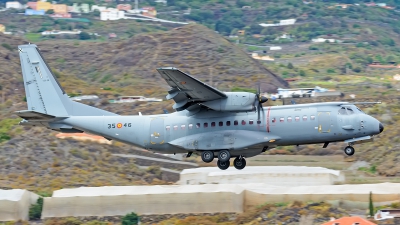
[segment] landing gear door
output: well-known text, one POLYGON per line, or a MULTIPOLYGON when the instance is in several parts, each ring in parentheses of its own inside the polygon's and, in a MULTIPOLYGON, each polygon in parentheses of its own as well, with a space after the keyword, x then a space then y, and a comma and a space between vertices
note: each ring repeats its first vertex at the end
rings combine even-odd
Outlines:
POLYGON ((160 117, 156 117, 158 118, 152 118, 150 124, 150 142, 149 140, 150 145, 162 144, 165 142, 164 125, 164 119, 160 117))
POLYGON ((331 130, 331 116, 329 111, 322 111, 318 112, 318 132, 321 133, 329 133, 331 130))

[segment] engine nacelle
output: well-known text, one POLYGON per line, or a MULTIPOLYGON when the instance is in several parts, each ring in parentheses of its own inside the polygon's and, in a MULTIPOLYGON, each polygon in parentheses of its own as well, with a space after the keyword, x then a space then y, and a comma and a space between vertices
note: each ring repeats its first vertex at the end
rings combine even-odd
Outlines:
POLYGON ((255 94, 246 92, 224 92, 227 96, 227 98, 210 101, 201 103, 203 105, 213 110, 218 111, 242 112, 250 111, 254 110, 254 104, 256 96, 255 94))

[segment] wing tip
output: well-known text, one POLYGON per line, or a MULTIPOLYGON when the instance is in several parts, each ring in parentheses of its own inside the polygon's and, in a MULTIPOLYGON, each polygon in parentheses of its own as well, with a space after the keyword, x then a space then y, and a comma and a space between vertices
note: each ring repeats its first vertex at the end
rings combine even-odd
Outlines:
POLYGON ((35 44, 26 44, 22 45, 18 45, 18 48, 35 48, 38 46, 35 44))
POLYGON ((173 67, 159 67, 161 68, 157 68, 157 70, 179 70, 177 68, 173 67))

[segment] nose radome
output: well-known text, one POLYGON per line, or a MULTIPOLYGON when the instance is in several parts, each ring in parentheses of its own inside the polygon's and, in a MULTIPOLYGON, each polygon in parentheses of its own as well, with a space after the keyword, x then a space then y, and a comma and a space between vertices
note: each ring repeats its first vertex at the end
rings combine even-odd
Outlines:
POLYGON ((380 134, 384 129, 384 125, 383 127, 382 123, 379 123, 379 128, 380 134))

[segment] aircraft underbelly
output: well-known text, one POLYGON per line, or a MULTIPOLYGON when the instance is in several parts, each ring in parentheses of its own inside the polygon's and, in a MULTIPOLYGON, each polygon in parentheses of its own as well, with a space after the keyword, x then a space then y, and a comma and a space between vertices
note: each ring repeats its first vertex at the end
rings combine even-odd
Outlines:
POLYGON ((278 140, 280 137, 264 132, 253 131, 239 130, 227 130, 225 131, 220 131, 205 133, 196 134, 180 138, 169 142, 170 145, 185 149, 189 151, 217 150, 223 149, 234 150, 244 150, 256 147, 261 151, 263 147, 268 145, 270 140, 278 140))

